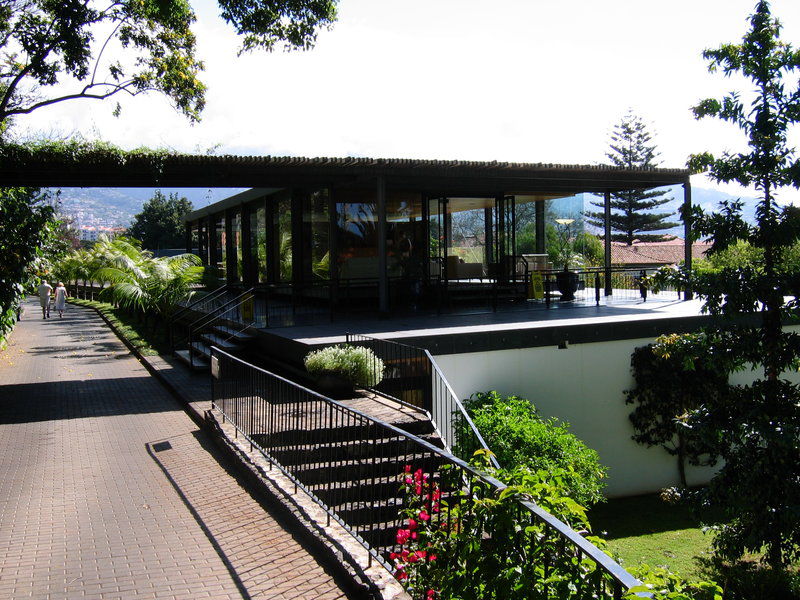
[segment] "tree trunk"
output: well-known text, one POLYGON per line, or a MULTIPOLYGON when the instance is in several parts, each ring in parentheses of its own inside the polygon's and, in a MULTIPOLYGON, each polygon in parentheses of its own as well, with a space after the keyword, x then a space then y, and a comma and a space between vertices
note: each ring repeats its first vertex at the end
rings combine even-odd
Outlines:
POLYGON ((677 455, 678 469, 681 486, 684 488, 688 488, 685 469, 685 449, 683 436, 679 433, 677 435, 678 439, 677 446, 677 455))

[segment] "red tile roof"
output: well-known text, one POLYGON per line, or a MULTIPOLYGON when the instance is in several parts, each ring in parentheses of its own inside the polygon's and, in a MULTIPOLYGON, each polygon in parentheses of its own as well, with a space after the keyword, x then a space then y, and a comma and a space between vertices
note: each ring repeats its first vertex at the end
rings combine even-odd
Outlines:
MULTIPOLYGON (((612 264, 619 265, 651 265, 655 266, 666 265, 675 265, 681 263, 684 259, 684 240, 677 238, 664 242, 638 242, 630 246, 616 242, 611 244, 612 264)), ((702 259, 712 244, 705 243, 693 243, 692 248, 692 259, 702 259)))

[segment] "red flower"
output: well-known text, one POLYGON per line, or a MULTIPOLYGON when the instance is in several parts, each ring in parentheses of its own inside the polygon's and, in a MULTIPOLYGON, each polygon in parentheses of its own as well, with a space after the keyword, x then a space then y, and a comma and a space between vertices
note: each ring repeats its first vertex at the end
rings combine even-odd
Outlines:
POLYGON ((411 531, 407 529, 399 529, 397 533, 396 539, 398 544, 403 545, 407 542, 410 536, 411 531))
POLYGON ((436 591, 432 589, 428 589, 426 593, 426 600, 430 600, 434 599, 436 595, 436 591))
POLYGON ((412 467, 410 464, 406 464, 408 465, 405 465, 404 470, 405 473, 411 473, 412 469, 412 467))
POLYGON ((416 520, 412 518, 408 518, 408 529, 413 531, 417 528, 418 524, 416 520))
POLYGON ((421 510, 419 514, 419 519, 423 521, 427 521, 430 520, 430 516, 425 510, 421 510))
POLYGON ((428 557, 428 561, 434 561, 437 559, 437 555, 433 554, 430 554, 428 557))
POLYGON ((403 570, 402 569, 398 569, 395 573, 395 577, 399 582, 408 578, 408 574, 403 570))

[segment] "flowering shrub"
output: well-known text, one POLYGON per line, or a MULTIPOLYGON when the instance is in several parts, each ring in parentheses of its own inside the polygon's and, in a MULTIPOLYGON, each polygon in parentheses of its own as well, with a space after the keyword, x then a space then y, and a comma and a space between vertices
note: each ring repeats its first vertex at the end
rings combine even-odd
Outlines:
MULTIPOLYGON (((531 501, 577 530, 588 534, 589 526, 584 508, 560 492, 564 484, 556 482, 564 474, 526 471, 502 472, 490 468, 487 452, 479 451, 472 464, 488 475, 482 477, 445 465, 434 478, 422 469, 407 464, 401 476, 401 486, 404 497, 403 523, 395 535, 399 550, 389 555, 395 566, 395 576, 413 597, 426 600, 520 600, 524 599, 563 600, 610 598, 613 593, 598 591, 597 584, 602 577, 595 562, 578 554, 575 549, 542 523, 522 502, 531 501), (511 483, 507 486, 495 485, 488 478, 501 475, 511 483)), ((721 600, 715 583, 689 584, 675 575, 659 571, 648 571, 643 584, 636 591, 645 591, 665 600, 721 600)), ((587 535, 587 540, 602 548, 605 543, 600 539, 587 535)))
POLYGON ((369 348, 342 344, 330 346, 310 353, 303 359, 307 370, 311 375, 333 374, 354 384, 369 387, 375 387, 383 378, 384 364, 369 348))
MULTIPOLYGON (((421 469, 407 465, 401 479, 405 501, 403 511, 404 523, 397 533, 397 542, 401 549, 389 555, 396 567, 395 575, 414 597, 428 600, 439 598, 515 600, 525 598, 573 598, 586 597, 574 594, 577 583, 590 581, 596 568, 593 561, 579 559, 574 552, 568 551, 560 540, 519 501, 532 500, 576 529, 588 530, 585 508, 560 493, 564 483, 551 483, 563 477, 563 472, 548 473, 525 470, 502 474, 512 482, 505 488, 494 485, 485 478, 474 476, 468 481, 463 480, 464 472, 446 465, 440 469, 437 482, 421 469)), ((477 452, 474 465, 490 475, 499 473, 490 468, 488 452, 477 452)), ((588 538, 596 544, 603 544, 600 539, 588 538)))

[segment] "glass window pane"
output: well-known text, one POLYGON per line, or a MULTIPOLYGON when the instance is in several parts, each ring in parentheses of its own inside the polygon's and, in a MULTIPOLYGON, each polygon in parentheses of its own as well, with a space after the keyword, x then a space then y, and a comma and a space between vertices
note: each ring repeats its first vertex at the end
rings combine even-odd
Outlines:
POLYGON ((215 258, 214 265, 217 269, 218 277, 223 280, 226 279, 226 259, 227 255, 226 244, 226 240, 225 221, 224 216, 219 216, 215 222, 215 258))
POLYGON ((377 226, 377 213, 374 192, 362 190, 345 190, 337 193, 337 238, 339 274, 340 279, 374 279, 378 277, 377 226))
POLYGON ((251 259, 255 269, 255 278, 258 283, 267 283, 267 242, 266 219, 266 210, 262 202, 261 206, 251 209, 250 216, 250 240, 252 257, 251 259))
MULTIPOLYGON (((329 194, 327 188, 312 193, 309 198, 304 217, 305 226, 310 229, 311 249, 310 261, 311 281, 320 280, 328 280, 330 276, 330 235, 329 204, 329 194)), ((308 278, 307 266, 306 271, 306 278, 308 278)))
POLYGON ((279 281, 284 282, 288 282, 292 281, 292 269, 293 259, 292 254, 291 199, 287 197, 278 200, 276 204, 276 216, 277 236, 275 241, 276 245, 276 255, 278 259, 278 271, 279 281))
POLYGON ((241 212, 237 211, 232 217, 232 223, 231 230, 233 241, 233 248, 235 255, 236 267, 233 276, 233 281, 238 282, 243 280, 243 269, 244 267, 242 251, 242 241, 241 212))

